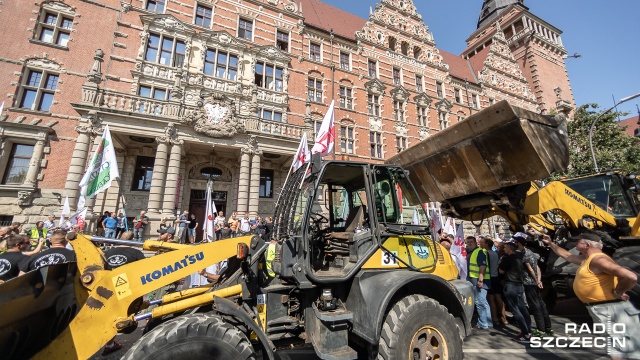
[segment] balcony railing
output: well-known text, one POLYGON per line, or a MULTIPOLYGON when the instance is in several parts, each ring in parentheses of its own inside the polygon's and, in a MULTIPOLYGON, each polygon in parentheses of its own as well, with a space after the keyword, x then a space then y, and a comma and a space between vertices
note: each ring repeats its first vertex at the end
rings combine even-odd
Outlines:
MULTIPOLYGON (((159 100, 102 89, 83 88, 82 99, 82 103, 90 105, 108 111, 126 113, 122 115, 140 114, 152 116, 170 121, 179 122, 181 112, 179 107, 184 106, 183 114, 195 110, 194 106, 159 100)), ((252 118, 242 118, 247 133, 252 134, 266 134, 299 139, 304 131, 304 126, 252 118)))

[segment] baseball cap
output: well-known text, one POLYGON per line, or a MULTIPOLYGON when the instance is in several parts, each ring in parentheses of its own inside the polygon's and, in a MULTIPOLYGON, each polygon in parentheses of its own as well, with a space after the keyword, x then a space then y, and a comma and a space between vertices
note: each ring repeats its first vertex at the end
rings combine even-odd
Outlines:
POLYGON ((168 227, 164 229, 160 229, 156 230, 161 234, 168 233, 172 235, 175 235, 175 228, 173 227, 168 227))
POLYGON ((511 237, 514 239, 521 238, 525 240, 528 238, 528 235, 522 232, 517 232, 511 237))
POLYGON ((514 237, 513 239, 515 243, 519 243, 523 245, 526 245, 527 241, 526 238, 520 237, 514 237))
POLYGON ((584 232, 583 233, 573 236, 568 239, 573 240, 578 240, 582 239, 587 240, 598 242, 602 241, 601 240, 601 238, 595 234, 594 233, 584 232))

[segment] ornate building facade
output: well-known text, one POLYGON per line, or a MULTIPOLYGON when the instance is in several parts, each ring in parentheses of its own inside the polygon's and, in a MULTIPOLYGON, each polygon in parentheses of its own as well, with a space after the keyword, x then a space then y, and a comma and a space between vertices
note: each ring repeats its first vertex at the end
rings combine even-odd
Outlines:
POLYGON ((466 51, 457 57, 436 47, 434 38, 411 0, 383 0, 374 7, 366 20, 316 0, 79 0, 22 2, 10 0, 0 4, 0 27, 8 40, 0 56, 1 92, 5 107, 0 124, 2 182, 0 186, 1 221, 33 222, 51 213, 59 215, 61 202, 67 195, 73 209, 78 197, 78 184, 105 125, 109 125, 117 153, 121 180, 86 204, 94 214, 126 208, 129 218, 146 209, 155 230, 160 217, 173 218, 178 210, 203 214, 206 183, 213 179, 214 200, 219 211, 270 215, 303 131, 312 140, 331 101, 336 101, 336 159, 379 162, 503 98, 515 105, 537 111, 571 111, 575 107, 564 63, 560 31, 531 14, 519 0, 496 9, 486 0, 482 9, 491 8, 492 21, 484 21, 469 39, 466 51))

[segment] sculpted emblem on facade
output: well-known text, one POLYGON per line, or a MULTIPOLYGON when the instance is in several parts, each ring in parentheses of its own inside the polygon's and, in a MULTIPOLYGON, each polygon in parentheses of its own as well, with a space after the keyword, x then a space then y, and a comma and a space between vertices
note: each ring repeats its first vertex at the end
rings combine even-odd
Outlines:
POLYGON ((220 94, 214 94, 202 99, 198 100, 196 109, 180 119, 181 123, 193 126, 196 132, 204 134, 214 138, 231 137, 237 134, 245 131, 244 126, 238 118, 237 118, 233 101, 220 94))

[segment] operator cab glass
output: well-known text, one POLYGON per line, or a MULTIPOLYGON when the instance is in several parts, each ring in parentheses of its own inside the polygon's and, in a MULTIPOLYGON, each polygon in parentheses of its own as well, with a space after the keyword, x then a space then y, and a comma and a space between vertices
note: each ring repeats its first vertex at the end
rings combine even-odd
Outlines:
POLYGON ((630 199, 621 182, 619 175, 608 175, 604 174, 596 176, 570 180, 564 181, 566 185, 596 205, 615 217, 622 218, 635 217, 634 206, 630 199))

